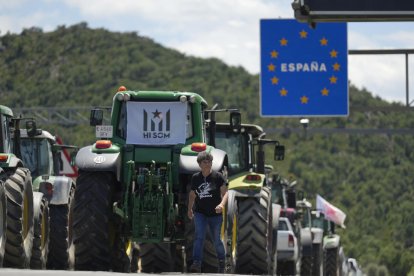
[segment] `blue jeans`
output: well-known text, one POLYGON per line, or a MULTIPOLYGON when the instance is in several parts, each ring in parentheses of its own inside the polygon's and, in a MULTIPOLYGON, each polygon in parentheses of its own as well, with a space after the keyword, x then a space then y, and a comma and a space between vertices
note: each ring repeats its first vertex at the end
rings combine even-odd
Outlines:
POLYGON ((210 229, 218 260, 225 260, 225 251, 223 243, 220 237, 221 228, 223 219, 221 215, 209 217, 204 215, 200 213, 195 212, 194 215, 195 233, 195 237, 193 247, 193 261, 201 263, 203 259, 203 248, 207 229, 207 225, 210 229))

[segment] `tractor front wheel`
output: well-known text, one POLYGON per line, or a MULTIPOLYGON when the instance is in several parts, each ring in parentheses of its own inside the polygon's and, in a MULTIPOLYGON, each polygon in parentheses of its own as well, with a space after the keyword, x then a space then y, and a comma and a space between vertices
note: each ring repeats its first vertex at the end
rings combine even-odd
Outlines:
POLYGON ((339 267, 339 249, 337 248, 329 248, 331 249, 326 249, 324 253, 325 263, 324 275, 327 276, 335 276, 340 275, 339 272, 340 268, 339 267))
POLYGON ((73 241, 75 245, 75 270, 104 271, 109 271, 111 268, 111 253, 112 247, 110 243, 110 230, 112 219, 112 207, 111 188, 115 182, 114 174, 107 172, 89 172, 81 171, 77 180, 76 190, 74 203, 73 222, 73 241))
POLYGON ((18 168, 10 175, 5 182, 5 188, 7 200, 7 225, 6 238, 5 253, 3 265, 6 267, 19 268, 29 268, 30 263, 34 232, 33 225, 34 221, 33 214, 33 195, 30 171, 25 168, 18 168))
POLYGON ((48 269, 62 270, 66 270, 71 268, 73 260, 71 260, 70 252, 73 246, 72 231, 73 233, 72 218, 72 214, 73 210, 72 206, 74 197, 75 187, 72 183, 69 195, 68 204, 64 205, 50 205, 50 237, 49 252, 47 266, 48 269))
POLYGON ((34 235, 32 253, 30 265, 30 269, 46 269, 46 267, 48 252, 50 222, 49 217, 49 207, 48 202, 46 198, 42 193, 36 192, 34 195, 34 235))
POLYGON ((235 216, 232 222, 232 269, 234 273, 241 274, 271 274, 273 268, 272 263, 272 216, 271 195, 270 191, 267 187, 263 187, 260 192, 260 197, 241 197, 237 199, 237 210, 234 211, 235 216))
POLYGON ((144 273, 153 273, 170 272, 174 271, 174 260, 175 248, 175 244, 171 243, 139 243, 139 257, 141 266, 139 270, 144 273))

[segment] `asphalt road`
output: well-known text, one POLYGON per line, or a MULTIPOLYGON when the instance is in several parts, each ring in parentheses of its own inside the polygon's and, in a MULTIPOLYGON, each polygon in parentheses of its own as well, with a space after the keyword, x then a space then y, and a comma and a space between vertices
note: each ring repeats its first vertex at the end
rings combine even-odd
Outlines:
MULTIPOLYGON (((100 272, 78 271, 74 271, 52 270, 38 270, 16 269, 0 268, 0 276, 58 276, 97 276, 97 275, 101 276, 129 275, 125 273, 110 272, 106 272, 98 271, 100 272)), ((193 273, 186 273, 186 274, 175 272, 177 273, 163 273, 160 275, 196 275, 193 273)), ((217 276, 224 274, 212 274, 201 273, 202 275, 206 275, 217 276)), ((137 273, 140 275, 150 275, 154 276, 156 274, 141 273, 137 273)), ((229 275, 237 275, 235 274, 226 274, 229 275)))

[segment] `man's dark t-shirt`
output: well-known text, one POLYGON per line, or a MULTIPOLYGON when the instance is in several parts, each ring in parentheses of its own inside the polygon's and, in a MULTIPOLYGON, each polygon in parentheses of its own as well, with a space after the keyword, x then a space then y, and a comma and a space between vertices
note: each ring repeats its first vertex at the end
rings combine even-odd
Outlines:
POLYGON ((225 180, 222 174, 214 171, 206 177, 203 176, 201 172, 196 173, 192 176, 191 185, 191 190, 195 191, 196 196, 195 203, 195 207, 194 211, 203 214, 207 216, 219 216, 223 214, 215 212, 215 207, 220 204, 221 200, 221 194, 220 189, 222 185, 225 185, 225 180))

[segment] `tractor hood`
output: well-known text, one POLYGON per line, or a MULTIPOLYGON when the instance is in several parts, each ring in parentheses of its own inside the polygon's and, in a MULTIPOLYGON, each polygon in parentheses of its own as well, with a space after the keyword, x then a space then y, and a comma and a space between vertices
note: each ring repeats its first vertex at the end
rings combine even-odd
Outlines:
MULTIPOLYGON (((186 174, 191 174, 200 171, 200 168, 197 162, 197 152, 191 151, 190 146, 192 145, 188 145, 182 149, 179 160, 180 172, 186 174)), ((227 157, 226 153, 222 150, 215 148, 211 147, 207 147, 207 149, 213 157, 212 170, 216 171, 220 171, 225 164, 227 157)))

